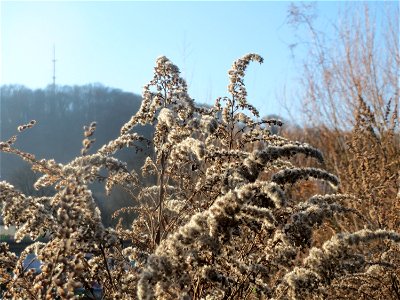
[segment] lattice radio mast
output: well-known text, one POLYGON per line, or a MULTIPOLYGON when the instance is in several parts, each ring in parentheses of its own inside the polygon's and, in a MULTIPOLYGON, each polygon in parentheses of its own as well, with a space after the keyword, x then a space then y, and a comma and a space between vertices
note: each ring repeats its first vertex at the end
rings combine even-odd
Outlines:
POLYGON ((53 45, 53 61, 52 59, 53 65, 53 91, 55 95, 56 87, 56 64, 55 49, 55 45, 53 45))

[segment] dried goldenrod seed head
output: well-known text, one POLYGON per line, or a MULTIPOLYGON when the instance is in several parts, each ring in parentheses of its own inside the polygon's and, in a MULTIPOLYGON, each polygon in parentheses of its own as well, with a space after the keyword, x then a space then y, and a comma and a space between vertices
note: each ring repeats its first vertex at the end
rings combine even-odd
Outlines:
MULTIPOLYGON (((197 107, 188 93, 186 82, 180 75, 179 68, 163 55, 156 60, 153 78, 143 87, 141 108, 122 127, 118 136, 96 149, 92 146, 97 125, 94 121, 84 128, 81 155, 63 164, 50 159, 36 159, 33 155, 14 148, 16 135, 0 143, 0 151, 17 155, 32 165, 32 171, 42 174, 34 184, 34 189, 53 188, 43 197, 26 195, 4 180, 0 182, 0 203, 2 223, 11 229, 16 242, 25 241, 28 237, 34 241, 17 255, 11 251, 8 243, 0 243, 0 299, 77 299, 79 293, 90 299, 337 299, 360 293, 367 299, 394 299, 400 274, 397 270, 400 263, 399 231, 384 230, 375 225, 370 216, 360 213, 356 208, 363 200, 349 194, 331 194, 339 188, 340 179, 320 166, 325 166, 322 152, 308 144, 294 141, 272 132, 271 126, 283 126, 280 120, 258 119, 259 113, 248 101, 244 78, 247 67, 251 61, 262 63, 263 59, 258 54, 248 54, 234 62, 229 72, 228 96, 218 98, 212 107, 197 107), (112 213, 113 223, 106 226, 101 220, 107 213, 106 207, 114 207, 116 201, 124 201, 125 206, 112 213), (152 126, 154 133, 150 140, 134 131, 141 125, 152 126), (123 162, 119 153, 123 149, 131 152, 130 161, 123 162), (308 190, 309 179, 320 179, 308 190), (382 285, 381 294, 376 293, 378 284, 382 285), (95 186, 102 186, 101 191, 91 189, 95 186), (358 225, 364 230, 352 230, 358 225), (143 165, 136 166, 142 157, 143 165)), ((33 121, 17 130, 22 131, 35 125, 33 121)), ((372 113, 364 106, 363 115, 372 113)))

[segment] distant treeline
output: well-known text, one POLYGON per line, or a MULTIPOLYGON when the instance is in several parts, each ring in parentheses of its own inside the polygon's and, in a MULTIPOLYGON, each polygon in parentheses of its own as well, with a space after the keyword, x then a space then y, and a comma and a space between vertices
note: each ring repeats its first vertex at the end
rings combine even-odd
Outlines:
MULTIPOLYGON (((33 90, 21 85, 9 85, 1 86, 1 111, 0 128, 1 140, 6 140, 17 133, 17 126, 28 123, 32 120, 36 120, 37 124, 32 128, 19 134, 16 145, 19 149, 35 154, 38 159, 44 158, 48 159, 53 158, 58 162, 66 162, 71 160, 79 154, 82 147, 83 133, 83 126, 95 121, 97 122, 97 128, 94 137, 96 141, 93 147, 94 149, 118 136, 121 127, 139 108, 141 101, 141 97, 135 94, 97 84, 91 84, 82 86, 59 86, 33 90)), ((0 170, 1 180, 6 180, 13 184, 25 193, 30 194, 46 193, 46 191, 35 191, 32 186, 36 177, 29 168, 18 158, 8 154, 0 153, 0 170)), ((144 156, 148 155, 149 149, 144 148, 144 152, 135 153, 135 151, 121 151, 120 158, 127 162, 130 168, 139 168, 143 163, 144 156)), ((120 202, 123 197, 119 196, 99 206, 109 207, 111 211, 115 210, 110 206, 121 206, 114 201, 120 202)), ((137 132, 149 138, 151 137, 153 131, 151 127, 138 127, 137 132)), ((102 198, 102 190, 97 198, 102 198)))

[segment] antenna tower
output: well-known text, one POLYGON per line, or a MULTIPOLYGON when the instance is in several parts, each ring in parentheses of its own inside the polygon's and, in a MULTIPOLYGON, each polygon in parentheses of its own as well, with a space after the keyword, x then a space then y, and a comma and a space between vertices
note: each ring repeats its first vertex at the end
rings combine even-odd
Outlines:
POLYGON ((53 61, 52 59, 53 65, 53 91, 55 95, 56 78, 55 73, 56 75, 56 66, 55 49, 55 45, 53 45, 53 61))

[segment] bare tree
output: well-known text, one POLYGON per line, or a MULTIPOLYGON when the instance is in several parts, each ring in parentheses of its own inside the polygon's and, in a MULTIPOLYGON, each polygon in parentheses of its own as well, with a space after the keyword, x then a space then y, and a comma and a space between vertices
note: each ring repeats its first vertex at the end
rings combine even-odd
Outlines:
POLYGON ((307 54, 301 63, 303 68, 301 84, 304 88, 302 97, 305 113, 310 121, 317 125, 324 124, 339 129, 347 129, 356 122, 355 117, 360 97, 370 107, 376 118, 377 127, 381 130, 388 129, 387 111, 388 107, 393 113, 397 107, 399 99, 399 84, 398 80, 400 67, 399 44, 399 5, 395 3, 389 3, 375 4, 373 13, 369 4, 352 3, 346 6, 343 12, 339 12, 340 20, 323 31, 317 29, 315 7, 305 4, 292 4, 288 10, 288 20, 298 31, 305 29, 307 36, 299 39, 296 45, 305 47, 307 54))

